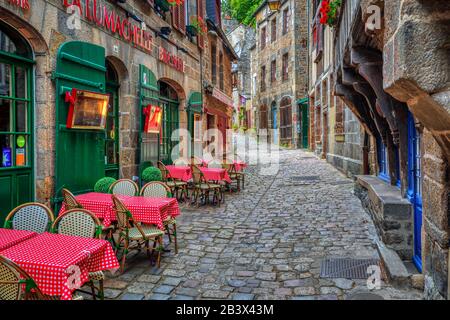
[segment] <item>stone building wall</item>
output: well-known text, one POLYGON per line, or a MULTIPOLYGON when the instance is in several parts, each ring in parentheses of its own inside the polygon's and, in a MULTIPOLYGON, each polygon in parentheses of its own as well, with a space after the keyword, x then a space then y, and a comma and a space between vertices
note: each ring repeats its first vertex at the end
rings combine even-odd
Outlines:
MULTIPOLYGON (((197 45, 189 41, 185 35, 173 30, 170 36, 171 44, 157 36, 154 31, 150 31, 153 37, 152 53, 136 48, 104 28, 96 25, 82 15, 80 29, 70 29, 67 22, 69 15, 63 5, 64 0, 39 0, 30 2, 30 9, 25 11, 6 0, 0 0, 0 18, 18 30, 31 44, 35 54, 36 65, 35 74, 35 118, 36 142, 35 146, 36 200, 48 203, 54 194, 55 162, 55 89, 51 74, 55 69, 57 52, 62 43, 75 40, 84 41, 105 47, 107 58, 115 68, 118 74, 120 83, 119 97, 120 117, 120 176, 130 178, 138 174, 138 135, 140 128, 138 102, 139 63, 151 69, 157 78, 171 83, 179 95, 181 116, 180 128, 186 128, 186 118, 183 114, 189 93, 193 91, 201 91, 199 53, 197 45), (158 49, 161 46, 185 60, 185 70, 184 74, 158 60, 158 49), (177 50, 173 44, 185 49, 187 53, 177 50)), ((160 18, 147 3, 140 1, 127 1, 128 8, 145 22, 148 29, 157 30, 161 27, 171 27, 169 13, 166 21, 160 18)), ((123 19, 126 15, 120 8, 106 1, 100 2, 115 10, 123 19)))
POLYGON ((258 107, 258 112, 257 117, 260 117, 260 111, 261 106, 266 106, 268 111, 268 128, 272 128, 272 113, 270 112, 272 105, 276 105, 278 129, 280 125, 280 112, 279 110, 282 99, 287 97, 291 99, 292 109, 292 139, 281 141, 279 132, 278 139, 277 144, 281 142, 285 143, 291 147, 297 147, 299 142, 297 129, 298 111, 297 100, 301 99, 307 96, 308 55, 307 48, 307 3, 303 1, 286 0, 282 2, 280 10, 272 14, 266 4, 256 15, 257 20, 256 39, 256 51, 258 51, 257 65, 260 69, 256 70, 257 76, 257 93, 255 99, 255 103, 258 107), (287 53, 289 55, 288 64, 288 72, 289 76, 288 80, 282 80, 282 56, 287 53), (283 17, 283 13, 286 8, 289 8, 289 25, 287 34, 282 35, 283 17), (277 37, 275 42, 271 42, 271 22, 275 17, 277 20, 277 37), (261 91, 261 67, 266 66, 266 90, 261 91), (271 62, 276 60, 276 81, 271 84, 271 62), (261 45, 261 33, 264 26, 266 29, 266 45, 262 50, 261 45))

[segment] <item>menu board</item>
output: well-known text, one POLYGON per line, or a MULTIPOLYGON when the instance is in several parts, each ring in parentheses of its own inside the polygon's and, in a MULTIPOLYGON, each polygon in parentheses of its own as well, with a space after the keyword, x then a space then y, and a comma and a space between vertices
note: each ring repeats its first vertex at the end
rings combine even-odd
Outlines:
POLYGON ((74 129, 97 130, 104 130, 106 125, 108 102, 110 97, 109 95, 87 91, 73 89, 69 95, 69 98, 66 94, 66 102, 70 102, 70 107, 67 122, 67 128, 74 129))

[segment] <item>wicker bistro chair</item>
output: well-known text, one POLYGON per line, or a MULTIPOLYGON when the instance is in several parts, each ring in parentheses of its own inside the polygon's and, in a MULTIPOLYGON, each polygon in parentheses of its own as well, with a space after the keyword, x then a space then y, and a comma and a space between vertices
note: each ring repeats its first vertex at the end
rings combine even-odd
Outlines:
MULTIPOLYGON (((178 200, 184 200, 189 199, 188 187, 188 183, 183 181, 179 181, 175 179, 171 178, 168 170, 164 164, 160 161, 157 163, 158 167, 162 173, 162 178, 163 182, 167 185, 178 200)), ((186 164, 187 167, 190 164, 186 164)))
POLYGON ((116 248, 116 255, 123 243, 123 254, 121 260, 121 265, 120 269, 123 273, 125 265, 126 257, 130 250, 136 249, 140 250, 144 244, 148 255, 151 256, 157 244, 159 245, 156 249, 158 253, 157 258, 158 269, 160 267, 161 253, 164 249, 162 239, 165 233, 153 225, 138 224, 133 218, 131 213, 122 202, 122 201, 113 194, 112 198, 114 205, 114 209, 116 213, 116 217, 118 222, 119 233, 119 237, 116 248), (148 243, 152 240, 153 242, 153 248, 151 251, 148 243), (130 246, 131 243, 136 243, 135 247, 130 246))
MULTIPOLYGON (((147 197, 158 198, 164 198, 171 197, 171 192, 169 187, 163 183, 159 182, 150 182, 142 188, 141 192, 141 196, 147 197)), ((175 253, 178 254, 177 233, 177 222, 175 218, 170 217, 163 222, 170 242, 171 244, 173 235, 175 248, 175 253)))
MULTIPOLYGON (((90 211, 82 209, 74 209, 65 212, 58 217, 53 224, 52 229, 54 233, 87 238, 96 238, 100 239, 103 231, 103 227, 99 219, 90 211)), ((91 292, 94 299, 98 298, 102 300, 104 299, 104 288, 103 284, 105 277, 103 271, 93 272, 89 273, 89 278, 90 280, 88 284, 91 289, 91 292), (98 281, 98 286, 95 285, 94 281, 98 281)))
POLYGON ((110 188, 110 192, 115 195, 133 196, 137 196, 139 193, 139 187, 134 181, 127 179, 121 179, 112 184, 110 188))
POLYGON ((234 164, 230 163, 225 163, 224 165, 224 169, 227 170, 229 176, 232 181, 236 183, 237 191, 240 191, 241 188, 242 176, 236 172, 236 168, 235 168, 234 164))
POLYGON ((73 193, 66 189, 62 189, 63 200, 63 204, 64 204, 66 210, 78 209, 82 209, 83 207, 76 199, 73 193))
MULTIPOLYGON (((82 204, 80 204, 73 193, 66 189, 62 189, 63 198, 63 202, 66 210, 67 211, 75 209, 83 209, 83 208, 82 204)), ((106 240, 110 241, 112 245, 115 245, 114 240, 113 234, 114 232, 114 225, 112 225, 108 227, 103 227, 103 231, 102 232, 106 240)))
MULTIPOLYGON (((0 255, 0 300, 57 300, 59 297, 44 295, 29 274, 23 269, 12 261, 0 255)), ((73 295, 73 300, 82 300, 84 299, 80 296, 73 295)))
POLYGON ((27 203, 17 207, 10 212, 6 218, 5 222, 4 227, 8 229, 23 230, 32 231, 38 233, 43 233, 50 230, 52 224, 54 220, 54 216, 50 209, 44 205, 39 203, 27 203))
POLYGON ((206 204, 209 200, 209 196, 212 191, 213 194, 213 204, 215 201, 220 207, 220 203, 223 199, 223 190, 221 185, 217 184, 209 183, 204 176, 201 170, 195 165, 192 166, 193 184, 193 195, 194 199, 193 203, 198 204, 198 197, 200 196, 201 200, 203 200, 206 204))
POLYGON ((203 166, 203 162, 202 159, 199 158, 195 156, 192 156, 191 159, 191 165, 195 165, 201 167, 199 166, 203 166))

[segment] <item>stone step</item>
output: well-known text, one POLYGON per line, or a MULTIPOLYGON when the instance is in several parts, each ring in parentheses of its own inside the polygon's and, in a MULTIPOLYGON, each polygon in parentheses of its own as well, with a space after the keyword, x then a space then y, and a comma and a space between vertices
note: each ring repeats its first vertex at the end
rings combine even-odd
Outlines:
POLYGON ((403 288, 411 286, 411 275, 408 271, 404 263, 396 252, 388 247, 380 241, 378 239, 377 244, 377 249, 388 277, 390 283, 396 286, 403 288))

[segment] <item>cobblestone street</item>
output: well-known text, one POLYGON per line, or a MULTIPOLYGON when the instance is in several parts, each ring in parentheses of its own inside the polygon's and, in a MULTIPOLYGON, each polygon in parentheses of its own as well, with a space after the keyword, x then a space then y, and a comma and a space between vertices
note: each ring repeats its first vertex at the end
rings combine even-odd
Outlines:
MULTIPOLYGON (((182 207, 182 216, 178 221, 180 250, 178 256, 173 252, 163 254, 161 268, 151 267, 144 253, 129 257, 125 274, 108 279, 105 284, 107 298, 114 299, 326 299, 345 299, 355 293, 367 292, 366 280, 330 279, 320 279, 320 264, 325 256, 361 258, 379 257, 375 246, 376 235, 373 224, 353 193, 353 182, 328 164, 307 152, 282 150, 280 157, 281 161, 279 173, 275 176, 262 176, 256 166, 248 167, 245 191, 226 195, 226 202, 218 208, 210 206, 192 207, 182 207), (303 176, 318 179, 313 181, 299 179, 303 176)), ((372 292, 386 299, 421 299, 421 292, 411 290, 399 290, 383 283, 382 289, 372 292)))

